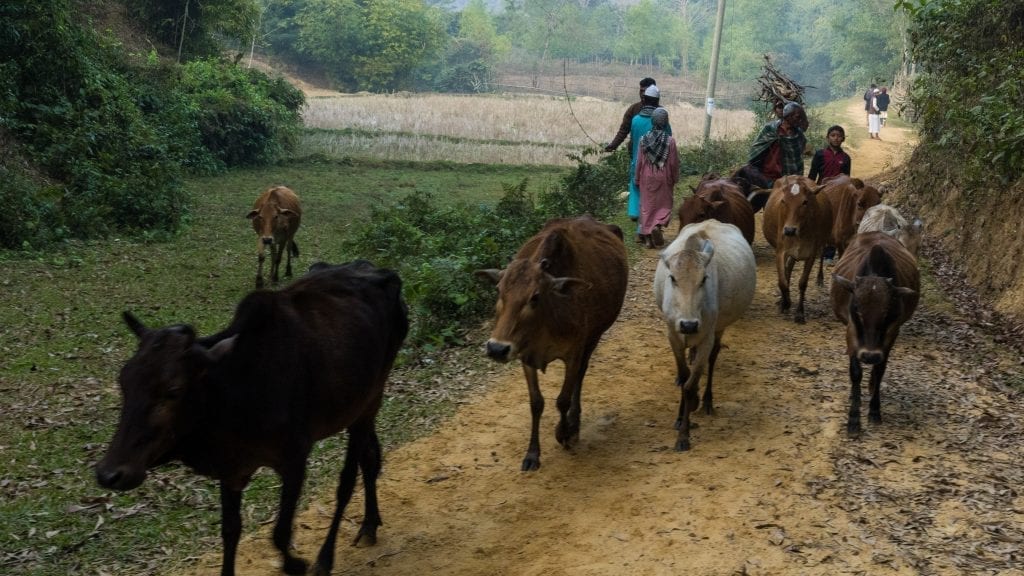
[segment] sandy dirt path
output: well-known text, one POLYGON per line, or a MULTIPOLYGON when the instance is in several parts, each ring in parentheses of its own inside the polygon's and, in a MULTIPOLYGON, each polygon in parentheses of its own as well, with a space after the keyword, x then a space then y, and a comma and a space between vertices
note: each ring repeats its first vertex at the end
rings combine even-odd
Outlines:
MULTIPOLYGON (((808 288, 807 324, 798 325, 776 311, 777 289, 771 249, 759 234, 754 245, 758 268, 758 293, 745 318, 726 332, 716 372, 716 415, 697 415, 691 452, 675 453, 673 424, 679 400, 672 355, 650 290, 657 254, 648 251, 633 267, 623 315, 599 345, 584 385, 581 443, 566 452, 553 439, 561 363, 541 377, 547 405, 541 429, 542 469, 531 474, 519 470, 530 432, 526 388, 518 365, 495 367, 486 393, 471 398, 438 433, 387 452, 379 488, 383 522, 376 547, 349 547, 362 514, 361 493, 349 507, 338 547, 335 575, 537 575, 928 574, 1024 574, 1020 548, 1024 541, 1024 501, 1019 494, 1024 458, 1022 400, 989 381, 1006 357, 942 307, 924 302, 899 339, 883 384, 883 424, 866 426, 862 439, 849 441, 844 433, 849 385, 842 325, 832 317, 826 288, 808 288)), ((900 159, 912 134, 886 126, 881 143, 863 138, 851 151, 855 176, 868 178, 900 159)), ((297 521, 295 545, 300 555, 312 560, 325 533, 334 502, 315 502, 297 521)), ((278 574, 279 561, 266 528, 240 546, 240 574, 278 574)), ((844 120, 848 133, 861 127, 864 111, 856 100, 844 120)), ((220 553, 201 559, 192 574, 216 574, 220 553)))

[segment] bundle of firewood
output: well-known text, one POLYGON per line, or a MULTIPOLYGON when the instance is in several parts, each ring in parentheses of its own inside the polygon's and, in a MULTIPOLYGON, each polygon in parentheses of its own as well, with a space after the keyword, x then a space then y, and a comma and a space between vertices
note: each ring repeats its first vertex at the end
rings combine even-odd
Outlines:
POLYGON ((764 102, 773 107, 788 101, 793 101, 804 106, 803 95, 805 88, 788 77, 776 68, 772 62, 769 54, 764 54, 763 72, 761 76, 756 79, 761 86, 761 93, 757 99, 764 102))

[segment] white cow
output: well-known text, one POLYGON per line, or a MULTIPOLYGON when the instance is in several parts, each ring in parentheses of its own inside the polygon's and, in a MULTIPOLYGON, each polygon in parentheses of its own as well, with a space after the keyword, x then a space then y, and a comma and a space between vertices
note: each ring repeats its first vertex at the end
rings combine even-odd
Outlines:
POLYGON ((916 257, 919 249, 923 227, 923 223, 918 217, 910 224, 895 207, 884 204, 879 204, 869 208, 865 213, 856 232, 861 233, 873 231, 880 231, 896 239, 916 257))
POLYGON ((654 280, 654 295, 667 325, 668 337, 676 359, 678 384, 683 387, 676 427, 679 431, 675 450, 684 451, 689 449, 689 414, 697 408, 699 380, 706 364, 709 373, 702 401, 707 414, 713 412, 712 393, 713 372, 724 330, 742 316, 752 301, 756 285, 756 263, 751 247, 737 227, 712 219, 685 226, 674 241, 661 252, 654 280), (691 366, 686 364, 689 351, 691 366))

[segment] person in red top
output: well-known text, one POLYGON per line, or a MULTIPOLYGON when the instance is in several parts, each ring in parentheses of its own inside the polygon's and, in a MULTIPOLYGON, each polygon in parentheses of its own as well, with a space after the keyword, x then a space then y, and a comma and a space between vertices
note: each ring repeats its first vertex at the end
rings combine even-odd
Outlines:
POLYGON ((845 131, 841 126, 835 125, 828 129, 827 135, 828 147, 817 150, 812 159, 810 167, 809 178, 820 184, 824 179, 842 174, 851 175, 851 157, 842 149, 842 145, 845 140, 845 131))

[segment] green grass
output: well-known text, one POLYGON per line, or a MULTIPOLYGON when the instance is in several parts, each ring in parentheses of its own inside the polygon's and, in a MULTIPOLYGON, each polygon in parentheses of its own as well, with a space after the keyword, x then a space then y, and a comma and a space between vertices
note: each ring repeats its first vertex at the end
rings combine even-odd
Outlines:
MULTIPOLYGON (((134 351, 136 341, 120 321, 121 310, 131 310, 149 325, 188 323, 205 335, 226 325, 238 300, 254 287, 256 238, 245 216, 259 192, 270 184, 286 184, 300 194, 305 214, 296 238, 301 250, 296 275, 316 260, 339 261, 345 232, 368 213, 370 205, 399 200, 415 190, 433 192, 440 201, 494 203, 503 193, 502 185, 514 185, 528 177, 533 194, 554 184, 566 171, 565 167, 466 165, 447 163, 380 162, 310 158, 271 167, 188 181, 196 206, 187 230, 165 244, 113 238, 102 242, 72 243, 43 254, 0 252, 4 273, 0 286, 0 460, 0 573, 41 575, 90 574, 160 574, 189 556, 220 548, 217 484, 173 465, 154 473, 140 489, 123 494, 104 491, 94 482, 92 466, 102 455, 118 418, 119 394, 116 381, 119 368, 134 351)), ((390 447, 424 433, 453 410, 455 400, 468 386, 455 385, 442 394, 423 395, 417 384, 393 384, 378 421, 383 444, 390 447)), ((243 522, 250 531, 274 516, 278 479, 262 471, 245 494, 243 522)), ((341 461, 342 437, 324 440, 312 456, 306 495, 333 489, 341 461)), ((397 377, 413 382, 448 380, 439 361, 428 365, 403 367, 397 377)), ((475 349, 443 352, 477 357, 475 349)))

